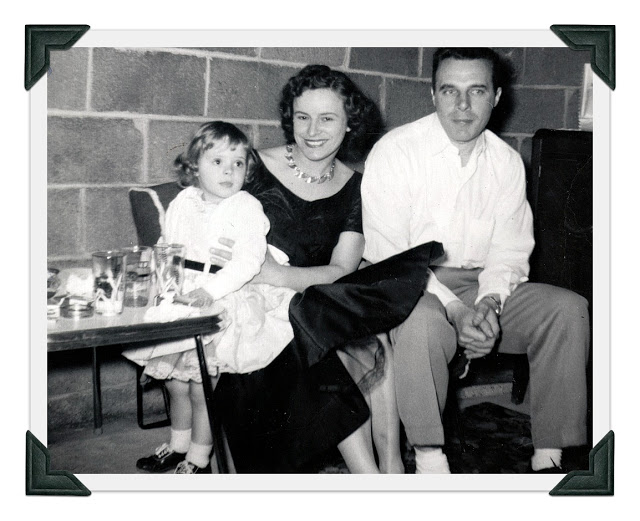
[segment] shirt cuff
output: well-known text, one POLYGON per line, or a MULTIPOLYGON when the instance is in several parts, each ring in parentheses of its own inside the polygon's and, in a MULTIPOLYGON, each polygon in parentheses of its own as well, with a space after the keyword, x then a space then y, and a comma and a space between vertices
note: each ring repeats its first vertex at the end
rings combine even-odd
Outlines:
POLYGON ((439 281, 431 269, 428 270, 429 276, 427 283, 426 291, 436 296, 440 301, 445 308, 451 302, 460 300, 452 291, 439 281))

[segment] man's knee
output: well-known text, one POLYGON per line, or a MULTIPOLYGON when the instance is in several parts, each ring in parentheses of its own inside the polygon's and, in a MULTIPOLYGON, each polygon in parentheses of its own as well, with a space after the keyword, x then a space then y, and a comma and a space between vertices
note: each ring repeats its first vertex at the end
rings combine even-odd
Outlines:
POLYGON ((447 319, 445 309, 437 298, 430 294, 426 294, 418 302, 410 315, 404 323, 393 331, 391 336, 395 351, 399 349, 410 349, 418 353, 427 351, 438 356, 443 352, 449 361, 455 353, 457 343, 455 331, 447 319))
POLYGON ((568 320, 585 321, 588 325, 589 315, 589 305, 587 299, 580 295, 568 289, 552 286, 545 286, 546 293, 545 296, 550 310, 568 320))

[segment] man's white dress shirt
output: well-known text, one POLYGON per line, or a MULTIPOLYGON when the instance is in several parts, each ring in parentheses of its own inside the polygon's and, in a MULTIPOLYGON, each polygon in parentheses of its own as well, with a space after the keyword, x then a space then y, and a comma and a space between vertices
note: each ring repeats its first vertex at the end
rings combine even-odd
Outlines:
MULTIPOLYGON (((525 168, 519 154, 489 130, 485 130, 478 138, 467 164, 463 167, 458 149, 451 143, 440 123, 437 114, 433 114, 390 131, 374 147, 367 159, 362 185, 363 225, 365 240, 364 258, 371 262, 378 262, 415 246, 431 241, 443 243, 445 255, 433 264, 442 266, 461 268, 483 268, 479 276, 478 301, 488 294, 499 294, 503 303, 519 283, 528 281, 529 258, 534 246, 532 213, 526 198, 525 168)), ((432 275, 426 289, 437 296, 445 306, 458 298, 432 275)))

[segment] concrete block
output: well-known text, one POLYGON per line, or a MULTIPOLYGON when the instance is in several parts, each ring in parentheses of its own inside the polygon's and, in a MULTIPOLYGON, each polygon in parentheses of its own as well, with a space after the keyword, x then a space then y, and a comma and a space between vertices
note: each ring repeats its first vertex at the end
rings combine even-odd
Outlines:
POLYGON ((73 48, 63 51, 50 51, 50 72, 47 77, 47 98, 48 108, 72 110, 84 110, 86 105, 87 73, 89 52, 89 48, 73 48))
POLYGON ((418 119, 434 111, 432 103, 429 84, 425 82, 412 81, 399 79, 386 79, 386 98, 384 115, 387 129, 391 129, 398 126, 418 119))
POLYGON ((254 143, 255 148, 259 150, 277 146, 284 145, 286 141, 284 137, 284 134, 280 126, 275 126, 259 125, 258 130, 257 137, 254 143))
POLYGON ((336 67, 343 65, 346 53, 346 48, 320 47, 267 47, 261 49, 260 57, 264 59, 269 59, 293 62, 304 64, 321 64, 336 67))
POLYGON ((94 53, 91 104, 93 109, 100 111, 123 111, 147 114, 188 115, 200 116, 204 114, 206 58, 180 55, 170 53, 106 48, 95 48, 94 53))
POLYGON ((361 91, 381 108, 382 106, 382 97, 383 77, 374 75, 370 75, 352 72, 346 72, 350 78, 361 90, 361 91))
POLYGON ((132 183, 139 182, 141 171, 143 142, 142 135, 132 120, 125 119, 81 118, 69 118, 50 116, 48 120, 48 155, 47 159, 49 183, 132 183))
POLYGON ((399 47, 379 48, 353 47, 350 54, 349 68, 359 70, 368 70, 416 77, 418 73, 419 55, 419 48, 403 48, 399 47))
POLYGON ((149 169, 147 178, 149 183, 158 183, 176 179, 173 169, 173 163, 177 156, 186 150, 193 134, 199 126, 200 122, 176 121, 149 121, 148 160, 149 169))
POLYGON ((520 146, 520 153, 522 157, 526 169, 529 169, 531 167, 532 147, 532 137, 526 137, 521 140, 520 146))
POLYGON ((211 63, 211 75, 209 93, 208 116, 219 118, 273 119, 279 120, 278 105, 282 88, 291 76, 295 75, 299 69, 258 62, 245 62, 212 58, 211 63))
POLYGON ((581 89, 572 89, 567 92, 568 99, 567 106, 567 111, 565 119, 565 128, 575 130, 579 130, 579 119, 582 101, 582 93, 581 89))
POLYGON ((81 252, 82 242, 80 234, 80 218, 82 210, 80 206, 80 189, 66 189, 62 190, 48 189, 47 194, 47 254, 50 256, 76 254, 81 252))
POLYGON ((565 94, 564 89, 544 89, 522 88, 516 89, 513 109, 503 129, 504 132, 534 134, 538 129, 545 128, 556 129, 563 128, 565 115, 565 94))
POLYGON ((86 212, 85 216, 86 228, 86 244, 87 252, 115 249, 131 246, 137 244, 137 235, 133 221, 127 188, 95 188, 86 190, 86 212))
POLYGON ((508 68, 511 74, 511 85, 521 84, 523 80, 524 68, 524 58, 525 50, 522 48, 503 48, 494 48, 505 60, 508 68))
POLYGON ((426 78, 430 78, 433 82, 432 74, 433 60, 433 56, 437 48, 422 48, 422 68, 421 77, 426 78))
POLYGON ((582 85, 584 64, 590 62, 590 51, 575 51, 566 47, 556 48, 526 48, 523 82, 527 85, 547 85, 570 86, 578 86, 582 85))

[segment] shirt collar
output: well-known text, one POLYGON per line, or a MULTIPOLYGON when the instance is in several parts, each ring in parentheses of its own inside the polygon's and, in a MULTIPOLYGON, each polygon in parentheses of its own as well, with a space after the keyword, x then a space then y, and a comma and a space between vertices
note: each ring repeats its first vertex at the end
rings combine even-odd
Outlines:
MULTIPOLYGON (((432 156, 438 155, 449 149, 456 153, 458 156, 458 149, 451 141, 447 135, 436 113, 433 113, 433 135, 431 143, 432 156)), ((474 148, 472 152, 472 156, 479 156, 486 148, 486 144, 485 131, 483 131, 476 141, 474 148)))

